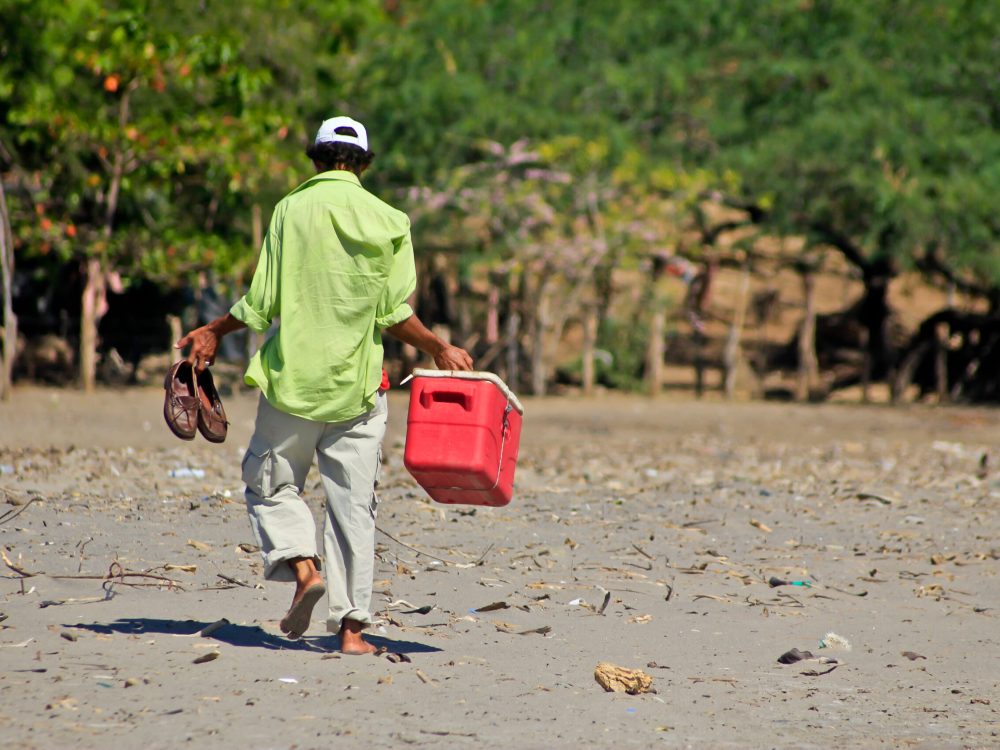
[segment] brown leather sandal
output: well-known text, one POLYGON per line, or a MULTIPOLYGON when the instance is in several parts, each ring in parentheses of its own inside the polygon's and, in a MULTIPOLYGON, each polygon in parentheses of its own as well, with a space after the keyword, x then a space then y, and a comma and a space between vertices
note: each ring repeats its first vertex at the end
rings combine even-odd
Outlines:
POLYGON ((209 370, 206 369, 196 375, 198 398, 197 429, 206 440, 215 443, 222 443, 226 440, 228 423, 219 393, 214 384, 214 380, 209 370))
POLYGON ((165 395, 163 414, 168 427, 178 437, 185 440, 193 440, 196 434, 199 412, 199 401, 193 368, 186 360, 180 360, 171 366, 164 381, 165 395))

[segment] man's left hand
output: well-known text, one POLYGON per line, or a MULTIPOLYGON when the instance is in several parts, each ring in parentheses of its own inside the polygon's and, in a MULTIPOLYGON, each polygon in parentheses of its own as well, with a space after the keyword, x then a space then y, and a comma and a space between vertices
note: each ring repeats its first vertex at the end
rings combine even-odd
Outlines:
POLYGON ((175 343, 175 348, 182 349, 190 344, 191 348, 186 360, 200 373, 214 362, 219 343, 219 336, 207 325, 194 329, 175 343))
POLYGON ((450 370, 471 371, 473 368, 473 360, 467 351, 457 346, 447 345, 438 353, 434 355, 434 360, 437 367, 441 370, 450 370))

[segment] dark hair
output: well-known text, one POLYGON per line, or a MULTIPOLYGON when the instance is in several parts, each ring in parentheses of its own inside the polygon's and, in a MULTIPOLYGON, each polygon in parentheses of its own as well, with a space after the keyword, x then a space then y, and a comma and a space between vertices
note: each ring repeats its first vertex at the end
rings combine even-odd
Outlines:
MULTIPOLYGON (((363 149, 356 145, 339 142, 323 142, 310 144, 306 149, 306 156, 326 169, 343 168, 358 174, 370 165, 375 155, 372 151, 363 149)), ((341 127, 335 132, 347 135, 357 135, 352 128, 341 127)))

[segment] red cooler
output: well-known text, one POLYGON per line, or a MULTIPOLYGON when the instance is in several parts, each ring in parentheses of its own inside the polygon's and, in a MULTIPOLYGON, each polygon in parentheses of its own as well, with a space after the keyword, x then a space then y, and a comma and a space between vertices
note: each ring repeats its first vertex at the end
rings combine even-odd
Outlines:
POLYGON ((433 500, 441 503, 503 506, 511 501, 524 407, 499 377, 491 373, 416 369, 413 373, 408 416, 404 461, 405 466, 433 500))

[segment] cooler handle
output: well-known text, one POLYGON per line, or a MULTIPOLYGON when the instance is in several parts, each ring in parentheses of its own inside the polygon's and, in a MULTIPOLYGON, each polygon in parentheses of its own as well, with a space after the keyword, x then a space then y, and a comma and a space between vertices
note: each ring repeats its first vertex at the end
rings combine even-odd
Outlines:
POLYGON ((504 464, 504 454, 506 441, 510 431, 509 419, 509 415, 513 408, 509 399, 504 410, 502 425, 501 442, 497 474, 495 480, 491 489, 495 489, 498 487, 504 464))
POLYGON ((466 411, 472 411, 472 393, 451 390, 425 389, 420 393, 420 403, 425 408, 430 408, 432 402, 445 403, 454 403, 460 405, 466 411))

